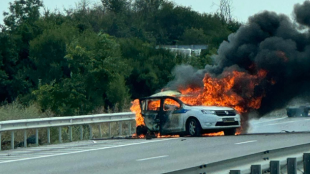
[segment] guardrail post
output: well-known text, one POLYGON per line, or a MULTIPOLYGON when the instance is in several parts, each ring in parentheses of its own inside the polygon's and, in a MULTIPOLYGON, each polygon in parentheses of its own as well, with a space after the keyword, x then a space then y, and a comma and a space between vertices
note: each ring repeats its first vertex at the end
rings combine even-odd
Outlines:
POLYGON ((50 128, 47 128, 47 143, 50 144, 51 143, 50 138, 50 128))
POLYGON ((251 165, 251 174, 262 174, 261 165, 251 165))
POLYGON ((62 143, 62 127, 58 127, 59 137, 59 143, 62 143))
POLYGON ((120 120, 119 125, 119 135, 122 135, 122 122, 120 120))
POLYGON ((92 127, 89 123, 89 135, 90 133, 89 138, 90 139, 92 139, 92 127))
MULTIPOLYGON (((303 158, 304 173, 306 174, 310 173, 310 153, 304 153, 303 158)), ((0 140, 1 138, 1 132, 0 134, 0 140)))
POLYGON ((36 146, 40 145, 39 144, 39 140, 38 129, 36 129, 36 135, 35 133, 36 140, 35 138, 36 146))
POLYGON ((288 158, 287 161, 287 173, 290 174, 297 174, 297 159, 295 158, 288 158))
POLYGON ((241 171, 239 170, 230 170, 230 173, 228 174, 241 174, 241 171))
POLYGON ((80 140, 83 140, 83 127, 84 126, 80 125, 80 140))
POLYGON ((26 149, 27 145, 27 130, 24 130, 24 146, 26 149))
POLYGON ((280 162, 278 161, 270 161, 270 174, 280 174, 280 162))
POLYGON ((111 138, 111 122, 109 122, 109 138, 111 138))
POLYGON ((1 131, 0 134, 0 152, 2 149, 2 142, 1 131))
POLYGON ((15 145, 14 147, 14 131, 11 131, 11 149, 14 149, 15 145))
POLYGON ((131 131, 132 125, 131 121, 129 121, 129 126, 128 124, 129 130, 129 136, 133 135, 132 134, 131 131))
POLYGON ((101 139, 102 137, 101 124, 98 125, 99 129, 99 135, 101 139))
POLYGON ((72 126, 69 126, 69 141, 72 142, 73 141, 72 136, 72 126))

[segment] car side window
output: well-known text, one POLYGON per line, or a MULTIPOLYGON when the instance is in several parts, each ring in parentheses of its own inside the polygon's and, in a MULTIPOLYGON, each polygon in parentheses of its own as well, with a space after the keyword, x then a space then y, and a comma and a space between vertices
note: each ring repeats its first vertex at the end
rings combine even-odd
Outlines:
POLYGON ((179 102, 170 98, 166 98, 164 101, 164 103, 163 107, 164 111, 171 111, 178 110, 182 107, 181 106, 179 102))
POLYGON ((147 101, 147 110, 150 111, 159 111, 160 109, 160 99, 150 99, 148 100, 147 101))

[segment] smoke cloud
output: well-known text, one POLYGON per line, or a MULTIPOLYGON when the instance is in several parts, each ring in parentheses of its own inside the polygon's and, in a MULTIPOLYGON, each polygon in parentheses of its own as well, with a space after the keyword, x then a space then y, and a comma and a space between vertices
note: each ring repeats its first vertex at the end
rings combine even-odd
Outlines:
POLYGON ((305 1, 302 5, 298 4, 295 5, 294 9, 295 17, 298 23, 305 25, 310 26, 310 17, 309 19, 310 13, 310 1, 305 1))
MULTIPOLYGON (((235 33, 229 35, 228 40, 223 42, 218 49, 218 55, 214 56, 215 66, 206 65, 205 69, 197 70, 188 65, 178 66, 172 71, 176 78, 167 85, 170 88, 176 89, 181 86, 183 88, 196 86, 201 88, 205 72, 214 77, 220 77, 223 72, 229 70, 236 70, 246 72, 253 75, 262 69, 268 72, 266 77, 259 85, 255 87, 255 96, 259 96, 264 93, 261 106, 258 112, 261 116, 273 110, 284 107, 294 97, 310 91, 310 41, 309 32, 299 32, 298 27, 287 16, 266 11, 249 18, 248 23, 244 25, 235 33), (269 83, 273 81, 276 83, 269 83)), ((295 17, 298 24, 303 26, 310 27, 310 1, 305 1, 304 3, 295 5, 294 10, 295 17)))
POLYGON ((203 79, 206 72, 203 70, 198 70, 193 67, 189 65, 179 65, 174 68, 172 72, 172 75, 175 76, 175 80, 167 84, 168 87, 173 89, 177 89, 181 86, 192 87, 202 87, 203 85, 202 79, 203 79))

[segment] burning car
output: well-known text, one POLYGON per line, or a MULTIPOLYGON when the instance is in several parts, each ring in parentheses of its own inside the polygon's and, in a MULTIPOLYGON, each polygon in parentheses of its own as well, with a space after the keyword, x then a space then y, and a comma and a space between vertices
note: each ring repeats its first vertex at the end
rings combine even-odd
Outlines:
MULTIPOLYGON (((215 132, 224 131, 224 135, 235 135, 236 129, 240 127, 240 115, 237 111, 232 108, 227 107, 209 106, 195 106, 189 105, 183 102, 178 96, 180 93, 172 91, 163 91, 165 92, 158 93, 149 97, 141 98, 139 100, 141 110, 141 114, 144 120, 145 128, 148 132, 148 134, 153 134, 160 133, 160 135, 173 135, 177 134, 182 136, 183 135, 198 136, 204 133, 211 133, 215 132)), ((137 134, 142 133, 143 131, 142 127, 137 126, 137 134)))

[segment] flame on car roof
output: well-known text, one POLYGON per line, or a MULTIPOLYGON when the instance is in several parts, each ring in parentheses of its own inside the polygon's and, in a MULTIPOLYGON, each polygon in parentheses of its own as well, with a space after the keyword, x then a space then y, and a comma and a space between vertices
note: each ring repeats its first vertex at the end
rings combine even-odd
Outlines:
POLYGON ((178 97, 182 95, 180 92, 176 91, 168 90, 169 91, 165 91, 161 92, 151 95, 151 97, 166 96, 174 96, 178 97))

